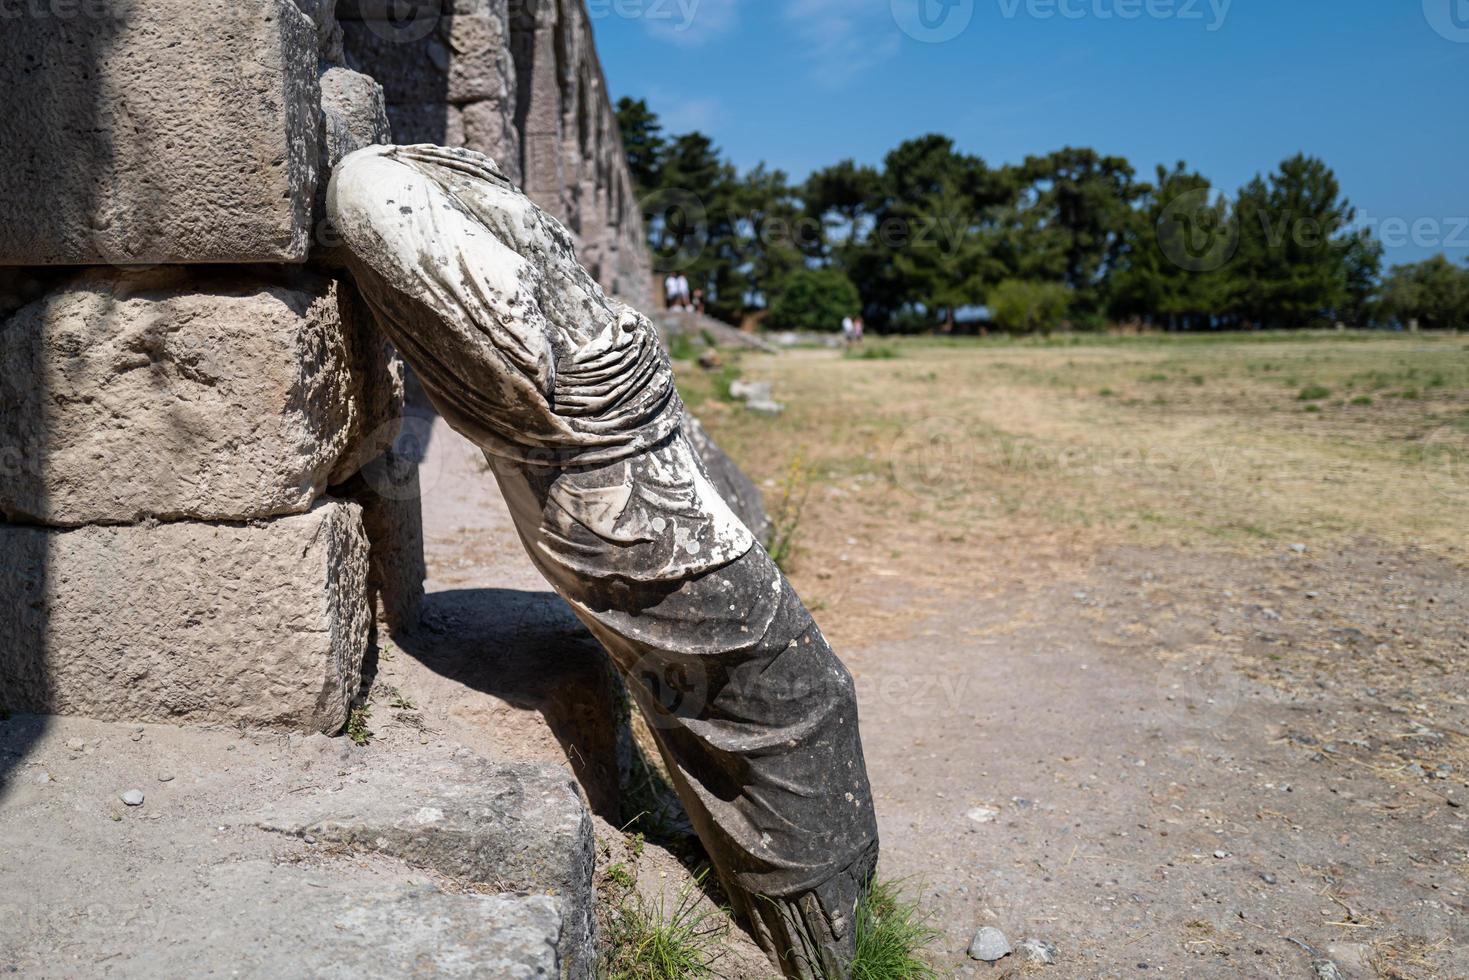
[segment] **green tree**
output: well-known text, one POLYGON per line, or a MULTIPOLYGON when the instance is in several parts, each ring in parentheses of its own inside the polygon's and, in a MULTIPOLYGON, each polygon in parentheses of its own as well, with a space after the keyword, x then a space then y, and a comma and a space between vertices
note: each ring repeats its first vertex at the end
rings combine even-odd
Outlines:
POLYGON ((1082 314, 1097 314, 1104 306, 1106 277, 1121 252, 1134 205, 1144 189, 1134 181, 1135 172, 1126 158, 1101 155, 1092 149, 1068 147, 1045 156, 1031 156, 1016 172, 1026 189, 1013 231, 1020 249, 1031 257, 1029 267, 1018 270, 1042 278, 1057 278, 1071 289, 1075 308, 1082 314))
POLYGON ((869 235, 874 223, 874 214, 883 197, 882 177, 874 168, 858 165, 850 159, 812 173, 801 189, 802 201, 808 228, 816 234, 804 236, 799 244, 811 258, 823 261, 849 261, 852 256, 843 254, 843 250, 858 246, 869 235))
POLYGON ((1469 269, 1462 269, 1450 263, 1445 256, 1439 255, 1425 261, 1393 267, 1383 284, 1381 295, 1382 310, 1385 315, 1403 325, 1415 319, 1424 329, 1462 329, 1469 326, 1469 269))
POLYGON ((1048 335, 1062 322, 1072 301, 1069 289, 1062 283, 1012 280, 1000 282, 992 291, 988 304, 992 318, 998 326, 1013 333, 1040 333, 1048 335))
POLYGON ((657 115, 653 113, 645 101, 624 97, 617 103, 616 114, 624 150, 636 189, 640 194, 657 188, 661 182, 661 160, 666 144, 657 115))
POLYGON ((850 258, 852 276, 862 291, 865 306, 887 323, 902 309, 926 310, 929 322, 952 330, 959 307, 983 303, 988 289, 1005 277, 1008 267, 999 255, 1000 215, 1014 200, 1015 190, 1006 173, 993 170, 980 158, 958 152, 949 138, 932 134, 903 143, 886 156, 880 187, 883 196, 871 209, 871 230, 850 258))
POLYGON ((769 298, 780 293, 791 275, 806 267, 805 239, 811 237, 799 189, 790 185, 788 176, 781 170, 769 170, 762 163, 746 174, 740 186, 740 206, 743 222, 739 232, 743 242, 740 269, 748 306, 768 306, 769 298))
POLYGON ((1171 330, 1208 326, 1229 307, 1229 275, 1227 266, 1239 242, 1228 200, 1214 193, 1209 180, 1180 162, 1171 170, 1158 166, 1154 185, 1139 185, 1139 206, 1127 216, 1121 241, 1107 274, 1108 309, 1115 318, 1159 322, 1171 330))
POLYGON ((840 329, 843 318, 857 315, 861 308, 861 299, 857 289, 844 273, 834 268, 816 268, 798 271, 788 277, 781 292, 774 298, 769 317, 769 325, 782 329, 818 331, 834 331, 840 329))
POLYGON ((1268 328, 1294 328, 1335 319, 1352 305, 1353 262, 1362 262, 1360 237, 1348 229, 1356 211, 1343 196, 1336 175, 1320 159, 1299 155, 1284 162, 1267 180, 1258 176, 1241 189, 1234 209, 1240 237, 1237 257, 1230 263, 1234 314, 1247 325, 1268 328))

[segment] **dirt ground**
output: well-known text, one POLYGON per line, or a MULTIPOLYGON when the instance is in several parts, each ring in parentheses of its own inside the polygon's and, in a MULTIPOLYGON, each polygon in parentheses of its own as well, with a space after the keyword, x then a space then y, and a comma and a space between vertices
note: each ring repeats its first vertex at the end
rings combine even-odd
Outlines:
MULTIPOLYGON (((930 952, 943 975, 1346 977, 1469 977, 1469 829, 1460 803, 1469 793, 1469 596, 1465 579, 1469 349, 1463 340, 1296 338, 1236 343, 912 344, 864 359, 823 351, 747 358, 721 373, 681 367, 686 394, 717 438, 759 480, 793 543, 792 578, 859 681, 864 736, 883 834, 882 875, 903 880, 943 935, 930 952), (980 925, 1055 944, 1057 965, 977 964, 964 951, 980 925), (773 382, 787 413, 772 420, 745 413, 721 389, 735 373, 773 382)), ((626 779, 630 746, 615 737, 617 698, 596 650, 525 560, 489 477, 470 448, 437 422, 423 468, 431 579, 427 627, 386 649, 373 700, 377 746, 443 737, 495 756, 569 760, 603 818, 603 869, 632 866, 642 892, 675 894, 690 882, 683 858, 654 845, 630 855, 611 787, 626 779)), ((769 975, 736 933, 721 969, 732 977, 769 975)))

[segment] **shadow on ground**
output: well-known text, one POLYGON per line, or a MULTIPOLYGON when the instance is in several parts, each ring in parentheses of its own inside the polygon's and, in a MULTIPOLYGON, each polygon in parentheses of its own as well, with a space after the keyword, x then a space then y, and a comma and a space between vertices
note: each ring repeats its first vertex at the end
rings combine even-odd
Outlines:
POLYGON ((565 753, 595 812, 618 826, 620 787, 627 783, 632 751, 625 690, 600 645, 589 635, 566 604, 555 593, 491 588, 437 592, 426 597, 421 626, 394 634, 393 641, 434 673, 521 709, 539 712, 565 753))

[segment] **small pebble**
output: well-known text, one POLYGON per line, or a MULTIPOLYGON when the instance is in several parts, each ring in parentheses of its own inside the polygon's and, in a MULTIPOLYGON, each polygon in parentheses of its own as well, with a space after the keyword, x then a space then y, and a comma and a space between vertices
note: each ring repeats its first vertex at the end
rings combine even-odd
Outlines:
POLYGON ((48 772, 43 772, 37 775, 36 780, 39 783, 44 784, 48 784, 54 781, 52 776, 48 772))
POLYGON ((982 962, 994 963, 1011 954, 1013 950, 1006 936, 997 928, 986 926, 978 930, 968 950, 968 956, 982 962))
POLYGON ((67 749, 76 752, 82 751, 85 747, 85 742, 79 738, 73 738, 67 740, 65 744, 67 749))
POLYGON ((161 773, 158 777, 159 782, 164 783, 170 782, 174 780, 174 775, 169 773, 161 773))
POLYGON ((1277 879, 1273 874, 1267 873, 1261 873, 1260 878, 1265 883, 1272 886, 1277 884, 1277 879))
POLYGON ((134 789, 124 792, 121 796, 122 802, 131 807, 141 806, 145 799, 144 794, 139 790, 134 789))
POLYGON ((1019 953, 1030 962, 1039 965, 1054 965, 1059 957, 1059 951, 1055 945, 1047 941, 1034 938, 1027 938, 1019 944, 1019 953))
POLYGON ((1308 551, 1307 545, 1300 543, 1296 543, 1291 546, 1292 551, 1298 554, 1304 554, 1308 551))
POLYGON ((1223 860, 1230 857, 1230 853, 1223 850, 1215 850, 1214 855, 1215 859, 1223 860))

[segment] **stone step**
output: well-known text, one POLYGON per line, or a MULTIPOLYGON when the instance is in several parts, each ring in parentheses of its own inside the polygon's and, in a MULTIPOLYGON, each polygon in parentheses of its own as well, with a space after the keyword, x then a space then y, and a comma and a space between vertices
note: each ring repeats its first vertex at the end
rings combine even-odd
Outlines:
POLYGON ((494 764, 451 744, 359 748, 345 739, 288 737, 164 726, 119 726, 79 719, 17 716, 0 725, 0 974, 89 978, 183 976, 386 978, 425 976, 590 980, 593 831, 568 773, 552 766, 494 764), (130 807, 121 796, 137 789, 143 802, 130 807))

